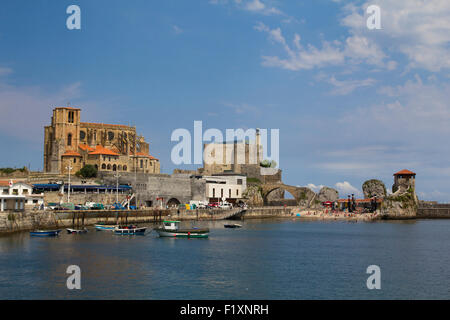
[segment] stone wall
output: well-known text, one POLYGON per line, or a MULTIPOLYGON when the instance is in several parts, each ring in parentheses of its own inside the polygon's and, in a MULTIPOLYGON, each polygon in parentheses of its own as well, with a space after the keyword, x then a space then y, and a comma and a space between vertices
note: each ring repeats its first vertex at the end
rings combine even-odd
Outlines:
MULTIPOLYGON (((130 184, 137 195, 139 202, 147 206, 158 206, 162 202, 156 198, 163 198, 164 207, 170 199, 176 199, 180 204, 187 203, 191 200, 200 200, 205 201, 206 189, 206 181, 195 178, 190 178, 190 174, 176 174, 172 175, 164 174, 139 174, 135 176, 133 173, 122 173, 119 179, 119 184, 130 184)), ((116 179, 112 174, 106 173, 99 173, 106 184, 116 184, 116 179)))
MULTIPOLYGON (((116 192, 112 193, 70 193, 70 202, 76 204, 76 205, 80 204, 84 204, 87 202, 92 202, 104 204, 112 204, 116 202, 116 192)), ((44 200, 45 204, 52 203, 61 203, 59 202, 67 203, 67 192, 63 195, 58 192, 44 192, 44 200)), ((119 202, 125 201, 127 194, 123 194, 119 192, 118 196, 119 202)))

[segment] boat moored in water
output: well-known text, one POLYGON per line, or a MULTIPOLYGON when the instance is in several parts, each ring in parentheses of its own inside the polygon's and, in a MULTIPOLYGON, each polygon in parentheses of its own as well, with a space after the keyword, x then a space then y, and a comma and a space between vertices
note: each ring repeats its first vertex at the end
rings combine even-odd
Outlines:
POLYGON ((207 238, 209 235, 209 229, 207 228, 199 229, 201 228, 181 229, 180 230, 179 225, 180 221, 164 221, 162 227, 153 229, 158 233, 160 237, 172 237, 195 238, 207 238))
POLYGON ((86 233, 89 231, 86 228, 82 229, 78 229, 66 228, 66 229, 69 235, 70 234, 79 234, 86 233))
POLYGON ((240 228, 243 226, 239 224, 225 224, 224 227, 227 228, 240 228))
POLYGON ((118 226, 114 229, 114 233, 117 234, 127 235, 144 234, 147 228, 148 227, 139 227, 132 225, 128 225, 130 226, 118 226))
POLYGON ((36 230, 31 232, 30 231, 30 236, 44 236, 42 237, 49 236, 58 236, 61 231, 62 230, 36 230))
POLYGON ((106 230, 109 231, 113 231, 118 227, 117 225, 109 224, 102 222, 100 222, 94 225, 97 231, 102 231, 106 230))

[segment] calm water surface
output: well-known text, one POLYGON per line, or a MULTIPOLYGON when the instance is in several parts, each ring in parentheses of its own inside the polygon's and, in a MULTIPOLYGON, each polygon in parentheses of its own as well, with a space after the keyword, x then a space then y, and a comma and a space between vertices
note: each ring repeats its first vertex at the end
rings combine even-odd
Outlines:
POLYGON ((251 299, 450 299, 450 220, 423 220, 408 222, 389 222, 365 223, 261 220, 257 221, 243 221, 243 229, 225 229, 222 222, 200 222, 196 225, 211 227, 210 239, 181 239, 159 238, 154 231, 144 236, 119 236, 106 231, 98 232, 91 228, 86 235, 74 235, 62 234, 56 238, 35 238, 26 233, 0 237, 0 299, 251 299), (79 265, 82 273, 81 290, 68 290, 66 268, 70 265, 79 265), (366 268, 373 264, 381 267, 381 290, 368 290, 366 268))

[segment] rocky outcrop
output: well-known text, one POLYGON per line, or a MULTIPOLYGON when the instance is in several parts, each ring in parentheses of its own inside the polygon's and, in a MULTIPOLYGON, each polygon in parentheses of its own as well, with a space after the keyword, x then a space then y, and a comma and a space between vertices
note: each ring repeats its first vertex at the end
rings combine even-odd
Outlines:
POLYGON ((321 203, 326 201, 330 201, 333 202, 338 200, 339 198, 339 194, 337 190, 332 188, 326 187, 322 187, 319 192, 317 196, 317 200, 321 203))
POLYGON ((262 190, 260 186, 258 185, 248 185, 246 190, 242 196, 246 199, 246 203, 251 206, 261 206, 265 203, 264 202, 262 195, 262 190))
POLYGON ((370 179, 372 180, 365 181, 362 186, 363 193, 365 198, 371 198, 375 196, 378 198, 385 198, 387 194, 385 185, 382 181, 375 179, 370 179))
POLYGON ((414 189, 410 188, 405 192, 397 192, 383 199, 382 211, 383 213, 381 217, 385 219, 409 219, 417 217, 418 205, 418 199, 415 193, 414 189))
POLYGON ((315 192, 310 189, 306 187, 297 187, 296 190, 295 195, 294 195, 298 201, 298 206, 302 208, 314 208, 320 205, 320 201, 318 200, 317 195, 315 192))

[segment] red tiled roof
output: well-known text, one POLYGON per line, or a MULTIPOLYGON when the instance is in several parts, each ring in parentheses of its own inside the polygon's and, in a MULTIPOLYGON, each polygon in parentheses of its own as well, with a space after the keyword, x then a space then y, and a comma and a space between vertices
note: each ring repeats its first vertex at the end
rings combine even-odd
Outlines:
MULTIPOLYGON (((9 184, 10 180, 0 180, 0 186, 3 187, 9 187, 9 184)), ((17 180, 12 180, 13 184, 17 182, 17 180)))
POLYGON ((76 110, 80 110, 82 109, 70 107, 57 107, 54 109, 63 109, 76 110))
POLYGON ((100 145, 97 145, 95 149, 95 151, 88 153, 91 155, 106 155, 119 156, 119 154, 108 149, 100 145))
POLYGON ((141 156, 146 157, 153 160, 160 160, 148 154, 142 153, 143 152, 138 152, 137 151, 136 156, 141 156))
POLYGON ((397 175, 415 175, 417 174, 413 172, 406 169, 404 169, 394 174, 394 176, 397 175))
POLYGON ((96 125, 107 126, 120 127, 129 128, 133 128, 133 127, 125 125, 117 124, 110 124, 98 123, 94 123, 80 122, 80 125, 96 125))
POLYGON ((86 144, 79 144, 79 148, 84 151, 92 152, 96 150, 95 149, 91 147, 86 144))
POLYGON ((72 151, 67 151, 61 156, 72 156, 81 157, 81 156, 78 152, 72 151))

